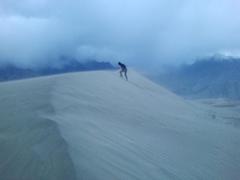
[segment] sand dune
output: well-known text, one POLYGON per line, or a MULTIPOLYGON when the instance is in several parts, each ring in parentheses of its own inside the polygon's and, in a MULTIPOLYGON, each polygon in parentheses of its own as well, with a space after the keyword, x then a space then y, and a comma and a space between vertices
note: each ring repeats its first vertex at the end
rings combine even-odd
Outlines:
POLYGON ((225 117, 223 112, 218 114, 218 110, 211 107, 183 99, 150 81, 133 71, 129 73, 130 78, 128 82, 120 78, 115 71, 93 71, 60 75, 5 83, 0 83, 0 179, 9 180, 69 180, 74 179, 99 180, 130 180, 135 179, 144 180, 157 179, 238 179, 240 175, 240 130, 236 127, 217 120, 225 117))

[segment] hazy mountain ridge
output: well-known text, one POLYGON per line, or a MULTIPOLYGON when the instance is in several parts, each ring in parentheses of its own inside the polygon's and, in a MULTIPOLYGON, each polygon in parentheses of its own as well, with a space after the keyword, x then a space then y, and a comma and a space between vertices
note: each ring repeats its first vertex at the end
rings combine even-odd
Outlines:
POLYGON ((157 81, 164 85, 176 93, 183 96, 195 98, 221 98, 240 99, 240 60, 239 58, 220 56, 214 56, 199 60, 189 65, 184 65, 174 70, 162 74, 157 77, 157 81))
POLYGON ((57 74, 71 72, 83 71, 92 70, 97 70, 114 69, 113 65, 111 63, 107 62, 100 62, 93 60, 84 62, 80 62, 74 59, 67 59, 63 58, 55 65, 53 65, 43 66, 39 68, 29 67, 20 67, 16 65, 12 64, 6 64, 0 65, 0 81, 5 81, 12 80, 21 79, 40 76, 57 74))

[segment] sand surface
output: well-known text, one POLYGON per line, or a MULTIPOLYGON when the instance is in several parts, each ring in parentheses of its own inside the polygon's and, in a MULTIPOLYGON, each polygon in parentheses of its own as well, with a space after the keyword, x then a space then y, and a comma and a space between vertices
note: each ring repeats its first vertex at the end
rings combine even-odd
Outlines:
POLYGON ((202 103, 186 100, 157 85, 133 71, 129 71, 129 81, 122 80, 115 71, 94 71, 90 72, 73 73, 4 83, 0 83, 0 179, 9 180, 69 180, 73 179, 94 180, 123 180, 198 179, 218 180, 219 179, 234 180, 240 178, 240 129, 237 123, 240 117, 237 111, 232 109, 228 106, 214 106, 209 103, 202 103))

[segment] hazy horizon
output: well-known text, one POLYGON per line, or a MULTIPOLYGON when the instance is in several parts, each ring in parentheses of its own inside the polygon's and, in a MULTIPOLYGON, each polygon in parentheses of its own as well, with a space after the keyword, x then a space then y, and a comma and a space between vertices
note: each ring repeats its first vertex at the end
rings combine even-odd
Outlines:
POLYGON ((148 71, 153 71, 160 65, 166 64, 171 65, 179 64, 191 61, 197 58, 211 54, 220 53, 230 55, 239 56, 240 52, 240 22, 239 10, 240 3, 236 0, 215 0, 209 1, 205 0, 198 2, 191 0, 178 1, 154 0, 131 1, 123 0, 94 0, 70 1, 64 0, 60 2, 55 0, 24 0, 20 2, 16 0, 2 0, 0 4, 0 63, 9 62, 24 66, 39 66, 54 63, 62 56, 67 56, 81 60, 92 59, 114 62, 122 61, 129 65, 148 71))

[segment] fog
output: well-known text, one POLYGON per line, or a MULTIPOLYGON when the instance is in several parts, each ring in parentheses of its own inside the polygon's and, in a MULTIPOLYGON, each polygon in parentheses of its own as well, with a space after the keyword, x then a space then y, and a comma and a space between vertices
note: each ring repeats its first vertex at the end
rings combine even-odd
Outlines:
POLYGON ((175 0, 130 0, 82 0, 78 1, 70 0, 63 0, 59 1, 55 0, 0 0, 0 63, 10 62, 22 66, 34 66, 36 67, 56 63, 59 58, 63 56, 71 57, 83 61, 90 59, 95 59, 101 61, 109 61, 113 63, 121 61, 131 66, 148 71, 156 70, 160 65, 167 64, 179 64, 192 61, 197 58, 207 55, 217 53, 226 53, 229 55, 240 55, 240 12, 239 14, 240 3, 238 0, 204 0, 200 1, 188 0, 179 1, 175 0))

